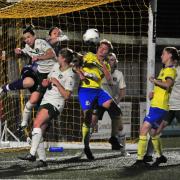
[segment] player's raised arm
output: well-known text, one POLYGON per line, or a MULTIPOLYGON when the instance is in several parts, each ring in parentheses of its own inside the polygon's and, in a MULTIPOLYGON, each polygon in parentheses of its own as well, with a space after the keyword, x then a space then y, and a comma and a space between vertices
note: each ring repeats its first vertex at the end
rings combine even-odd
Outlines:
POLYGON ((46 60, 51 59, 56 57, 55 53, 52 48, 50 48, 46 50, 44 54, 36 56, 33 56, 32 59, 33 63, 35 61, 42 60, 46 60))

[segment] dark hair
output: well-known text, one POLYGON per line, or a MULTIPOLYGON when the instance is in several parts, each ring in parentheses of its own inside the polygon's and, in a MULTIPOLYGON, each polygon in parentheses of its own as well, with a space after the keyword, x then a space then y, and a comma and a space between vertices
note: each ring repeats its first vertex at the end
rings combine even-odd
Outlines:
POLYGON ((172 55, 171 59, 174 61, 175 60, 179 60, 179 54, 178 50, 174 47, 165 47, 164 50, 168 52, 168 53, 172 55))
POLYGON ((59 29, 61 32, 61 29, 57 27, 52 27, 49 31, 49 36, 51 36, 52 31, 55 29, 59 29))
POLYGON ((34 36, 35 34, 34 29, 33 31, 34 27, 32 24, 27 27, 26 28, 23 32, 23 34, 28 33, 29 33, 34 36))
POLYGON ((73 60, 74 55, 74 51, 72 49, 66 48, 62 48, 64 49, 61 49, 58 55, 59 57, 59 55, 63 56, 66 60, 66 61, 69 65, 73 60))

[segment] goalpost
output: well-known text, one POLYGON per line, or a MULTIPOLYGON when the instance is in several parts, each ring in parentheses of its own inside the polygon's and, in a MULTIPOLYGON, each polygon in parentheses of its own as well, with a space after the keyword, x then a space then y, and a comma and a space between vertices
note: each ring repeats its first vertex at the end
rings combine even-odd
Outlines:
MULTIPOLYGON (((22 32, 26 25, 32 23, 35 27, 36 34, 40 38, 46 39, 49 31, 51 27, 56 26, 62 29, 63 33, 69 37, 68 46, 78 52, 87 48, 83 43, 82 36, 86 29, 91 28, 96 28, 99 30, 101 39, 105 38, 111 41, 114 47, 114 52, 118 58, 118 69, 123 72, 127 86, 126 91, 126 96, 120 104, 123 114, 124 127, 129 140, 134 140, 138 137, 139 125, 145 115, 146 107, 147 52, 148 34, 148 0, 78 0, 17 0, 14 1, 10 0, 0 10, 0 24, 1 52, 6 52, 6 57, 0 59, 0 86, 18 78, 20 70, 26 62, 26 59, 17 59, 14 53, 14 48, 19 46, 23 47, 21 36, 22 32)), ((1 132, 0 130, 1 141, 9 141, 11 146, 17 147, 27 145, 25 142, 27 136, 18 134, 17 129, 20 120, 23 107, 29 96, 29 92, 25 90, 20 92, 18 91, 9 92, 4 96, 0 98, 0 112, 1 132), (5 140, 2 136, 3 128, 6 132, 5 140), (6 126, 13 134, 7 132, 6 126), (15 141, 17 137, 21 142, 15 141)), ((52 124, 49 130, 46 134, 46 141, 51 142, 80 142, 81 140, 81 127, 83 119, 77 95, 77 87, 72 97, 66 104, 64 111, 58 119, 52 120, 52 124)), ((95 132, 92 137, 92 142, 106 142, 110 136, 111 121, 105 113, 103 120, 99 121, 95 132)), ((30 123, 30 130, 33 123, 30 123)), ((62 43, 62 47, 67 46, 62 43)), ((34 114, 31 115, 33 120, 34 114)))

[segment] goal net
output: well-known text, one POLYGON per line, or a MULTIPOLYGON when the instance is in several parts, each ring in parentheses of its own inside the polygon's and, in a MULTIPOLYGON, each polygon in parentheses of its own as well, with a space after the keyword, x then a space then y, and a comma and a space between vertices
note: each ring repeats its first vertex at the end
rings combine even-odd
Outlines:
MULTIPOLYGON (((0 86, 18 78, 21 69, 28 61, 24 58, 17 58, 14 53, 15 47, 23 47, 22 36, 23 30, 27 24, 34 24, 37 37, 45 39, 48 37, 48 33, 51 27, 58 26, 69 39, 68 45, 62 43, 62 47, 67 46, 78 52, 82 51, 86 48, 82 40, 82 36, 86 29, 91 28, 96 28, 99 30, 101 39, 105 38, 111 41, 114 47, 114 52, 118 58, 118 69, 123 72, 126 83, 126 96, 120 104, 123 114, 123 118, 124 126, 128 139, 133 140, 138 137, 139 125, 145 114, 146 103, 147 55, 147 42, 148 20, 148 0, 77 0, 19 0, 15 2, 11 1, 1 3, 0 16, 0 35, 1 41, 0 45, 1 49, 0 70, 0 86)), ((20 123, 22 111, 25 103, 30 95, 26 89, 21 91, 13 91, 9 92, 4 96, 0 98, 0 117, 1 127, 0 129, 1 141, 16 141, 15 145, 22 144, 21 141, 25 141, 28 133, 22 134, 18 133, 17 128, 20 123)), ((83 118, 78 99, 76 88, 71 99, 67 101, 64 110, 58 119, 52 120, 50 128, 46 134, 46 140, 53 142, 81 142, 81 129, 83 118)), ((97 141, 106 142, 110 136, 111 130, 111 120, 105 112, 103 119, 99 121, 92 137, 92 141, 97 141)), ((27 131, 30 131, 35 113, 37 109, 35 109, 32 114, 31 121, 27 131)))

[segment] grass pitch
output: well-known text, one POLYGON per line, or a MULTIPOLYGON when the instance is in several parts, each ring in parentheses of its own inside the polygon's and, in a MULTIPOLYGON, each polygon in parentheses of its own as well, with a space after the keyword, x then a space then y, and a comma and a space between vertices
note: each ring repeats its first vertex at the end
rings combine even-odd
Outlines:
MULTIPOLYGON (((40 168, 36 168, 36 162, 31 163, 26 161, 19 160, 17 157, 21 155, 26 154, 28 150, 24 151, 8 152, 0 152, 0 179, 75 179, 73 180, 80 179, 86 180, 91 179, 101 180, 109 179, 142 180, 180 180, 180 153, 179 148, 173 150, 167 149, 164 151, 164 155, 168 157, 168 162, 155 169, 151 168, 149 169, 134 169, 130 167, 136 160, 136 153, 131 154, 131 155, 126 157, 122 157, 120 152, 116 151, 106 150, 92 150, 95 157, 95 161, 88 161, 84 155, 80 158, 74 156, 82 150, 64 150, 64 152, 54 153, 47 152, 47 157, 48 167, 40 168)), ((179 144, 180 140, 172 140, 165 139, 176 147, 180 147, 179 144)))

